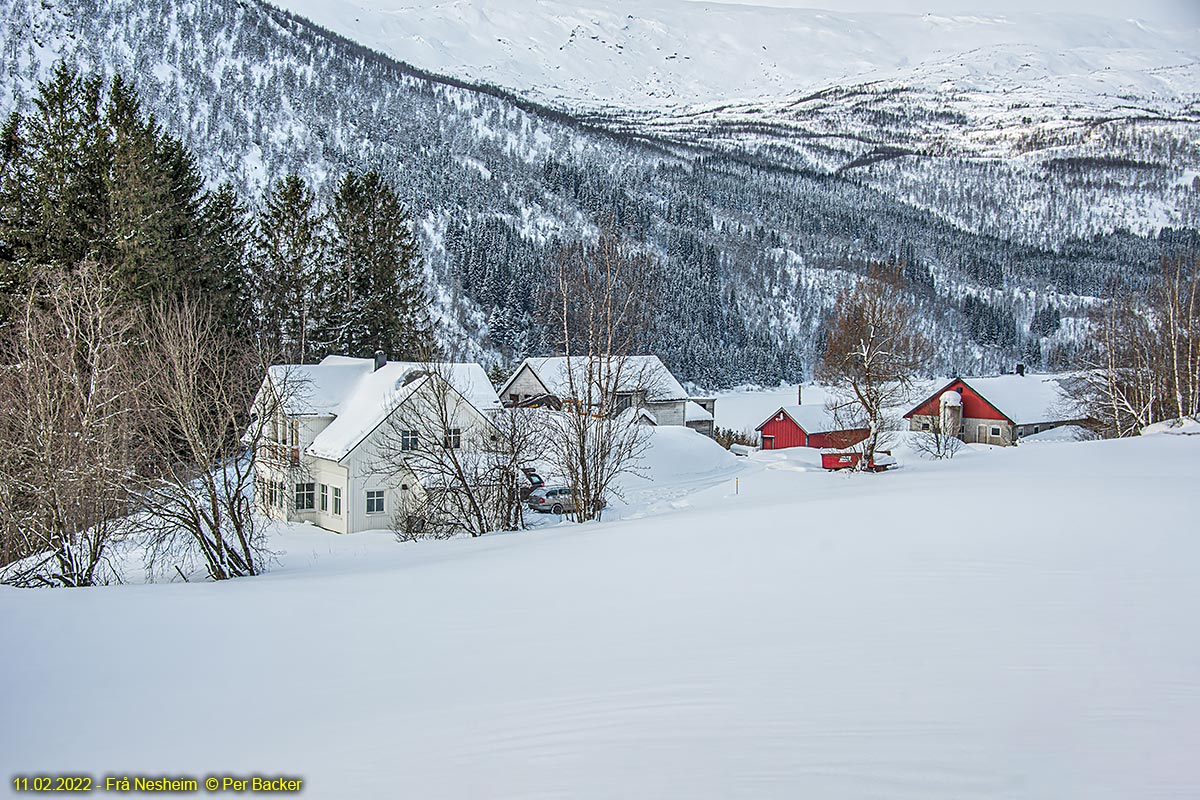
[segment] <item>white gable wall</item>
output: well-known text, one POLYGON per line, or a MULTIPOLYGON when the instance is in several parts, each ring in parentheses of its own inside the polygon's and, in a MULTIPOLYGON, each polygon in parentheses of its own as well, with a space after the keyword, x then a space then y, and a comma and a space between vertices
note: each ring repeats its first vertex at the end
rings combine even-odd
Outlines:
POLYGON ((535 397, 547 394, 548 390, 541 382, 528 364, 523 364, 516 374, 504 388, 504 396, 500 398, 504 404, 509 405, 535 397), (513 395, 518 395, 514 401, 513 395))

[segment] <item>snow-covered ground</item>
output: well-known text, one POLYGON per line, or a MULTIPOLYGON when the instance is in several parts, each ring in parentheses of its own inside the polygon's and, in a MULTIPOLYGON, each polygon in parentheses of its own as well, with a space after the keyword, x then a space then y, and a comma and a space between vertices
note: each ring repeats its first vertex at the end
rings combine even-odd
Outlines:
POLYGON ((283 529, 272 539, 281 563, 267 576, 239 581, 47 591, 0 590, 0 774, 285 774, 305 777, 305 797, 691 798, 1193 798, 1200 795, 1200 639, 1194 635, 1199 597, 1196 487, 1200 476, 1200 437, 1157 435, 1139 439, 970 449, 944 463, 901 457, 901 468, 876 476, 822 473, 811 451, 780 451, 736 460, 690 432, 658 430, 648 466, 654 483, 626 484, 632 498, 601 525, 559 524, 524 533, 401 545, 385 533, 339 537, 309 528, 283 529))

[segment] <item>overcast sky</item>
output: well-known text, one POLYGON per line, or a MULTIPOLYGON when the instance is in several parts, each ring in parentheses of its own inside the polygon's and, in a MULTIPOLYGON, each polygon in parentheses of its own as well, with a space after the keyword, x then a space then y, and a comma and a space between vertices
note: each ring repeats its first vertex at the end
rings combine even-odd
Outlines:
POLYGON ((824 8, 840 11, 890 11, 914 13, 963 14, 996 14, 1049 11, 1090 13, 1125 18, 1132 18, 1200 25, 1200 0, 1061 0, 922 0, 717 0, 722 2, 789 7, 824 8))

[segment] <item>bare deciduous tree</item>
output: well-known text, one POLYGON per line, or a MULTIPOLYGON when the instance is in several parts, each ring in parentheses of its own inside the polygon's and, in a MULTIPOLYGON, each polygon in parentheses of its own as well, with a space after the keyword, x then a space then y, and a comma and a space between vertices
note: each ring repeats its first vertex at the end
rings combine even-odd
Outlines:
POLYGON ((154 453, 153 476, 142 485, 141 503, 154 537, 154 559, 161 564, 187 555, 199 557, 211 578, 218 580, 260 573, 267 557, 261 521, 253 509, 253 451, 265 443, 267 430, 296 386, 275 379, 260 392, 266 361, 254 350, 227 333, 201 303, 185 299, 158 303, 151 310, 146 332, 147 350, 155 374, 146 394, 146 433, 149 452, 154 453))
POLYGON ((386 420, 375 448, 371 471, 388 476, 395 485, 408 486, 404 505, 393 523, 400 539, 439 538, 465 532, 475 537, 491 531, 517 529, 523 524, 519 483, 519 467, 533 459, 542 446, 542 414, 522 409, 499 411, 495 417, 484 416, 455 386, 454 363, 428 363, 408 376, 408 383, 399 388, 395 409, 386 420))
POLYGON ((817 374, 819 379, 830 386, 830 409, 843 427, 865 427, 869 434, 862 444, 861 468, 868 468, 896 421, 890 415, 891 410, 912 398, 918 375, 926 368, 932 353, 931 344, 919 328, 916 309, 901 288, 898 269, 874 264, 869 273, 838 296, 836 313, 827 332, 826 349, 817 374))
POLYGON ((1066 386, 1110 436, 1135 436, 1143 427, 1165 419, 1200 415, 1200 261, 1194 255, 1170 257, 1163 255, 1160 274, 1151 290, 1139 294, 1115 288, 1109 301, 1092 318, 1097 333, 1090 349, 1083 357, 1084 372, 1066 386))
POLYGON ((961 438, 961 399, 957 406, 949 405, 943 399, 939 406, 939 412, 931 417, 928 430, 917 431, 911 439, 914 449, 936 459, 952 459, 965 445, 961 438))
POLYGON ((17 309, 19 314, 6 335, 0 378, 0 552, 3 580, 18 585, 85 586, 114 577, 100 572, 111 542, 128 531, 132 499, 128 488, 138 467, 136 434, 141 377, 134 364, 138 324, 133 314, 119 305, 101 267, 85 262, 72 274, 38 283, 17 309))
POLYGON ((651 258, 629 252, 614 234, 603 232, 594 246, 578 243, 565 247, 558 257, 556 327, 561 331, 567 394, 552 437, 551 458, 570 489, 578 521, 598 519, 618 476, 635 471, 648 445, 648 431, 638 423, 638 398, 647 395, 658 378, 630 358, 644 342, 650 307, 650 279, 655 266, 651 258))

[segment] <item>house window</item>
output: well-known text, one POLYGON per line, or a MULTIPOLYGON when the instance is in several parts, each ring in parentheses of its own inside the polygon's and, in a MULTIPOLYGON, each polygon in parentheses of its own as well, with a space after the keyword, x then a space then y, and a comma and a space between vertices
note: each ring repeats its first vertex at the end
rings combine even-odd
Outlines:
POLYGON ((385 512, 385 505, 384 490, 368 490, 366 494, 366 514, 379 514, 385 512))
POLYGON ((299 443, 300 439, 299 430, 299 421, 294 419, 290 421, 290 439, 289 460, 292 465, 299 465, 299 443))
POLYGON ((999 437, 1001 434, 1001 429, 998 427, 992 427, 990 430, 990 435, 993 437, 999 437))
POLYGON ((615 409, 617 413, 621 413, 631 408, 632 404, 632 396, 628 394, 618 394, 615 399, 615 409))
POLYGON ((320 509, 323 513, 328 511, 328 486, 322 483, 320 486, 320 509))
POLYGON ((921 428, 923 430, 930 430, 930 424, 928 423, 922 423, 921 428))
POLYGON ((297 483, 295 486, 295 506, 296 510, 311 510, 314 508, 315 492, 315 484, 310 482, 308 483, 297 483))
POLYGON ((342 510, 342 495, 340 487, 333 487, 332 492, 333 514, 336 516, 341 516, 342 510))
POLYGON ((401 430, 401 447, 402 451, 418 450, 419 445, 419 439, 417 430, 401 430))
POLYGON ((286 486, 284 482, 281 481, 275 484, 275 495, 277 499, 277 506, 282 509, 286 507, 286 499, 288 495, 286 491, 286 486))
POLYGON ((448 449, 459 449, 462 445, 462 432, 461 428, 449 428, 444 435, 444 447, 448 449))
POLYGON ((1039 433, 1040 427, 1041 426, 1035 425, 1033 428, 1033 433, 1035 434, 1039 433))

